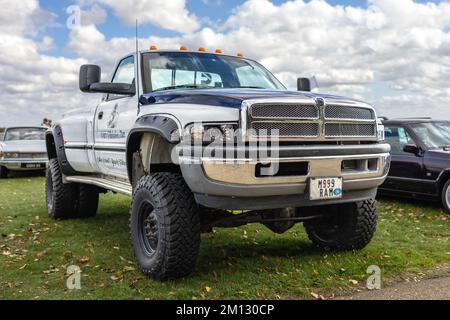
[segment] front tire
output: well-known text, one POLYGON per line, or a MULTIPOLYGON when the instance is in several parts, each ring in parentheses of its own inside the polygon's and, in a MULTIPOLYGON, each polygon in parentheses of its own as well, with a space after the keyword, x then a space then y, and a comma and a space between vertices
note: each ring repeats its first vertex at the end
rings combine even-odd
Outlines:
POLYGON ((322 218, 303 223, 309 238, 314 244, 325 250, 336 250, 341 251, 358 250, 363 248, 369 244, 376 230, 377 216, 376 201, 372 199, 369 200, 346 204, 318 208, 319 214, 323 214, 322 218))
POLYGON ((450 213, 450 180, 448 180, 443 187, 441 197, 444 208, 447 213, 450 213))
POLYGON ((192 273, 195 268, 200 246, 200 220, 196 203, 191 192, 180 174, 170 173, 156 173, 140 179, 134 192, 130 212, 130 235, 135 258, 142 273, 153 279, 162 281, 184 277, 192 273))
POLYGON ((48 168, 46 174, 46 183, 45 187, 46 195, 46 201, 48 216, 53 219, 67 219, 76 217, 77 199, 77 189, 75 184, 64 184, 61 169, 57 159, 50 159, 48 168))
POLYGON ((8 169, 6 167, 2 166, 0 166, 0 179, 6 179, 8 175, 8 169))

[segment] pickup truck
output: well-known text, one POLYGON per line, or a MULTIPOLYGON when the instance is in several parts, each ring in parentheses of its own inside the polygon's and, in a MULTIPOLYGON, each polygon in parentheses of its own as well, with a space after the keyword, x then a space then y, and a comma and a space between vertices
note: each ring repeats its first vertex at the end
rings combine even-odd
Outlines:
POLYGON ((239 54, 235 56, 206 50, 190 51, 185 47, 175 50, 160 50, 152 46, 149 50, 132 53, 119 60, 110 82, 101 82, 101 67, 94 65, 83 65, 80 69, 79 85, 82 92, 104 94, 100 103, 67 113, 47 131, 46 142, 50 162, 46 178, 46 200, 49 217, 57 219, 92 217, 96 215, 100 193, 110 191, 131 196, 129 229, 134 256, 141 271, 150 278, 162 281, 187 276, 195 269, 202 232, 210 232, 216 227, 235 227, 251 223, 262 223, 275 233, 283 233, 302 221, 312 243, 326 250, 348 250, 361 249, 369 243, 376 229, 377 216, 375 198, 378 186, 383 183, 389 170, 390 146, 383 142, 384 129, 371 105, 344 97, 311 93, 309 80, 302 78, 298 80, 298 91, 288 91, 278 79, 260 64, 239 54))

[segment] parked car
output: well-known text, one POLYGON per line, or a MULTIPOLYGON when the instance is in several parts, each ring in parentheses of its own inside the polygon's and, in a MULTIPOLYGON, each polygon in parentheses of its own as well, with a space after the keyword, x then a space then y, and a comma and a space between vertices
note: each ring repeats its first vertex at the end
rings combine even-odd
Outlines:
POLYGON ((48 160, 45 143, 45 131, 48 129, 44 127, 8 127, 2 134, 2 138, 0 141, 0 178, 7 178, 8 172, 11 171, 28 171, 45 170, 48 160))
POLYGON ((450 213, 450 121, 442 121, 424 118, 420 119, 396 119, 383 121, 385 128, 385 141, 390 144, 392 157, 391 166, 388 177, 379 190, 380 194, 441 201, 446 211, 450 213))
POLYGON ((311 84, 305 79, 298 79, 299 92, 288 91, 273 75, 257 62, 243 57, 214 53, 188 51, 183 47, 178 50, 163 51, 152 48, 148 51, 129 54, 119 61, 110 82, 101 82, 100 66, 85 65, 80 68, 80 90, 87 93, 105 93, 105 97, 98 105, 71 112, 55 123, 46 136, 50 161, 46 182, 46 198, 49 217, 57 219, 92 217, 96 214, 100 191, 105 189, 132 196, 130 230, 134 255, 141 271, 154 279, 162 280, 186 276, 194 270, 200 246, 200 234, 216 227, 234 227, 252 223, 262 223, 274 232, 282 233, 303 221, 309 237, 317 245, 325 249, 344 250, 361 249, 369 243, 376 229, 377 216, 374 198, 387 173, 390 147, 380 140, 384 130, 377 120, 375 111, 369 104, 348 98, 308 92, 311 84), (270 132, 274 144, 267 144, 267 136, 270 132), (246 210, 241 215, 226 210, 246 210))

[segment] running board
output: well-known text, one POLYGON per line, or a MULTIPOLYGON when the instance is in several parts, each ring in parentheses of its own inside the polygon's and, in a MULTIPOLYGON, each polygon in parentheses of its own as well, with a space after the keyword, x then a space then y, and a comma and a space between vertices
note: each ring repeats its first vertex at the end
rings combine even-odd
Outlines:
POLYGON ((64 182, 78 183, 85 184, 93 185, 115 192, 130 196, 132 195, 132 187, 129 183, 118 181, 113 181, 106 179, 97 177, 79 176, 67 176, 64 178, 64 182))

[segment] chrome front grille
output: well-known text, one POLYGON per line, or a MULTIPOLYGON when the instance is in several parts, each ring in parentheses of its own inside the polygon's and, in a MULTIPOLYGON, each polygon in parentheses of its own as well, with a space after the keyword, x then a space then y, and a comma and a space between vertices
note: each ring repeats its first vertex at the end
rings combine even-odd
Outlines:
POLYGON ((321 141, 334 140, 373 141, 377 140, 377 125, 375 112, 372 108, 365 105, 333 104, 326 104, 323 106, 319 106, 314 103, 295 102, 283 103, 262 103, 258 102, 251 105, 247 105, 245 122, 249 138, 272 137, 277 135, 280 139, 289 140, 321 141))

